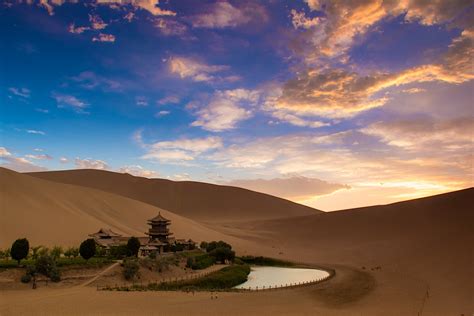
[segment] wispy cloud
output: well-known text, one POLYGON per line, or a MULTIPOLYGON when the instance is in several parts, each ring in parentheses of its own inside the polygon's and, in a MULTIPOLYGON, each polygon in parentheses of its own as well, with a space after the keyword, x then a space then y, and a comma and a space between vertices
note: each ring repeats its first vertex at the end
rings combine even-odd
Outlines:
POLYGON ((135 176, 142 177, 151 178, 155 178, 159 176, 159 173, 153 170, 150 170, 146 169, 139 165, 130 165, 126 166, 120 167, 118 171, 122 173, 127 173, 135 176))
POLYGON ((84 110, 88 105, 89 104, 81 100, 74 96, 65 94, 55 93, 55 91, 52 95, 52 96, 56 101, 57 105, 59 108, 64 107, 68 107, 73 108, 76 112, 81 113, 88 113, 84 110))
POLYGON ((256 3, 246 3, 241 7, 237 7, 226 1, 221 1, 202 7, 203 12, 199 14, 195 15, 190 18, 193 27, 198 28, 219 28, 234 27, 248 23, 255 19, 260 23, 265 22, 268 18, 266 11, 263 7, 256 3))
POLYGON ((96 160, 89 158, 84 159, 78 158, 77 157, 74 161, 75 167, 78 169, 94 169, 105 170, 110 169, 108 165, 105 161, 101 160, 96 160))
POLYGON ((111 43, 115 42, 116 38, 115 35, 111 34, 99 33, 98 35, 93 37, 92 40, 94 42, 106 42, 111 43))
POLYGON ((169 59, 168 63, 170 72, 177 75, 181 78, 188 78, 194 81, 200 82, 201 81, 211 81, 216 79, 215 74, 219 72, 229 69, 229 67, 224 65, 208 65, 204 63, 191 58, 175 56, 169 59))
POLYGON ((28 172, 43 171, 48 169, 37 165, 33 163, 27 159, 23 157, 19 157, 13 154, 8 150, 4 147, 0 147, 0 162, 1 160, 0 166, 6 168, 20 172, 28 172))
POLYGON ((199 126, 206 130, 217 132, 236 128, 238 123, 252 116, 252 109, 258 102, 260 96, 258 91, 255 91, 243 89, 237 89, 233 90, 216 91, 210 99, 203 102, 196 102, 192 103, 187 107, 195 111, 197 118, 191 125, 194 126, 199 126), (202 103, 206 104, 203 107, 202 103))
POLYGON ((30 130, 26 130, 27 133, 32 134, 42 135, 46 135, 47 134, 43 131, 37 130, 28 129, 30 130))
POLYGON ((8 90, 8 91, 16 96, 22 97, 25 98, 30 98, 31 95, 31 91, 30 90, 26 88, 22 88, 10 87, 8 90))

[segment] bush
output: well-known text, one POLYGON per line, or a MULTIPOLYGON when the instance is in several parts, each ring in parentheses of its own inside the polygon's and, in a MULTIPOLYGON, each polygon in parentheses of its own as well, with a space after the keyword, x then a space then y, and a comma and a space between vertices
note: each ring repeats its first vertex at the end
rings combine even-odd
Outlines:
POLYGON ((59 282, 60 280, 60 272, 57 266, 56 262, 52 256, 48 255, 43 255, 36 260, 36 262, 35 266, 36 272, 40 273, 48 277, 54 282, 59 282))
POLYGON ((217 241, 219 242, 213 241, 209 243, 206 248, 206 251, 209 252, 213 251, 214 249, 221 248, 227 248, 231 250, 232 248, 233 247, 229 244, 223 241, 217 241))
POLYGON ((139 264, 137 260, 127 259, 129 260, 125 260, 123 266, 123 274, 126 280, 131 280, 135 278, 135 276, 137 276, 139 269, 139 264))
POLYGON ((136 257, 138 256, 138 253, 141 245, 139 239, 135 237, 130 237, 127 243, 127 247, 130 254, 136 257))
POLYGON ((64 253, 64 255, 68 258, 74 258, 78 256, 79 254, 79 249, 76 247, 69 247, 64 253))
POLYGON ((17 260, 19 266, 21 260, 27 257, 29 250, 29 244, 28 239, 24 238, 22 239, 18 239, 13 243, 10 251, 11 257, 15 260, 17 260))
POLYGON ((51 251, 50 253, 52 257, 56 259, 60 258, 60 257, 63 252, 63 251, 62 247, 58 246, 54 246, 51 251))
POLYGON ((200 247, 202 250, 206 250, 207 252, 207 249, 208 243, 204 241, 200 243, 200 247))
POLYGON ((87 239, 81 243, 79 250, 80 255, 86 260, 87 260, 94 256, 96 252, 96 244, 94 240, 95 239, 87 239))
POLYGON ((31 281, 32 277, 31 275, 27 274, 23 275, 21 278, 21 282, 24 283, 29 283, 31 281))
POLYGON ((118 245, 120 246, 115 246, 111 247, 109 253, 109 257, 115 259, 122 259, 131 255, 129 248, 128 249, 127 245, 118 245))
POLYGON ((230 249, 231 248, 225 247, 219 247, 214 249, 208 254, 213 257, 214 257, 215 261, 218 262, 224 263, 227 261, 233 261, 235 257, 235 252, 230 249))
POLYGON ((187 260, 187 264, 186 266, 194 270, 204 269, 208 267, 213 265, 215 262, 215 258, 207 254, 203 254, 203 255, 193 257, 189 257, 187 260))
POLYGON ((244 256, 239 259, 248 264, 254 265, 271 266, 292 266, 295 264, 294 263, 278 259, 271 258, 259 256, 255 257, 256 256, 244 256))

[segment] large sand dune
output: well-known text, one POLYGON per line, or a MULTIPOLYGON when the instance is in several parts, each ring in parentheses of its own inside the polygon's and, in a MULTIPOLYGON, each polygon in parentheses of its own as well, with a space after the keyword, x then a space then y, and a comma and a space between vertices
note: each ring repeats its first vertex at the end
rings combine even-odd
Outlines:
MULTIPOLYGON (((217 314, 375 315, 452 315, 469 315, 474 311, 473 298, 473 272, 474 216, 472 209, 474 188, 426 198, 387 205, 325 213, 299 212, 294 203, 286 204, 294 208, 287 213, 281 203, 256 201, 257 207, 252 206, 246 191, 189 183, 184 184, 155 180, 150 180, 124 175, 86 170, 34 174, 34 177, 2 169, 0 174, 1 184, 2 214, 1 241, 7 236, 11 239, 23 235, 40 240, 73 240, 69 235, 82 236, 102 225, 127 233, 143 232, 145 228, 143 220, 155 214, 159 208, 152 206, 164 199, 181 215, 161 211, 178 225, 172 229, 178 234, 198 240, 211 239, 225 239, 236 245, 238 251, 330 266, 336 269, 336 277, 317 286, 302 289, 252 294, 223 294, 218 301, 209 303, 209 297, 201 295, 192 298, 180 293, 97 293, 91 290, 65 292, 59 296, 45 291, 37 294, 30 308, 22 294, 10 293, 7 298, 17 303, 3 305, 3 311, 28 313, 34 307, 51 314, 61 314, 63 299, 72 304, 86 300, 91 304, 77 312, 95 311, 104 314, 133 313, 133 307, 139 305, 143 313, 157 313, 155 299, 159 299, 160 312, 171 314, 205 314, 210 311, 217 314), (226 203, 248 207, 238 214, 239 207, 218 208, 226 203), (115 194, 64 183, 82 184, 95 187, 115 194), (275 215, 268 206, 272 203, 280 208, 275 215), (119 308, 114 302, 118 296, 122 302, 119 308), (130 195, 149 204, 130 199, 130 195), (188 189, 194 185, 200 189, 195 191, 188 189), (239 198, 248 200, 240 205, 239 198), (46 181, 44 177, 61 183, 46 181), (238 194, 235 200, 230 192, 238 194), (217 198, 218 203, 207 202, 217 198), (177 189, 181 184, 187 189, 177 189)), ((264 199, 274 198, 263 195, 264 199)))
POLYGON ((164 179, 149 179, 137 177, 127 174, 123 174, 105 171, 84 169, 86 170, 73 170, 31 173, 30 175, 40 178, 58 182, 89 187, 124 196, 150 204, 189 218, 206 221, 239 220, 267 219, 303 215, 308 215, 320 212, 320 211, 283 199, 269 195, 248 190, 234 187, 187 181, 178 182, 164 179))
POLYGON ((171 228, 177 238, 191 238, 198 241, 205 240, 223 239, 236 242, 230 237, 214 231, 194 221, 142 202, 98 190, 48 181, 15 172, 4 168, 0 168, 0 247, 9 247, 14 239, 22 237, 27 237, 32 245, 77 245, 91 233, 95 232, 101 227, 109 227, 118 232, 127 235, 144 236, 147 229, 146 220, 155 216, 159 211, 173 222, 171 228))

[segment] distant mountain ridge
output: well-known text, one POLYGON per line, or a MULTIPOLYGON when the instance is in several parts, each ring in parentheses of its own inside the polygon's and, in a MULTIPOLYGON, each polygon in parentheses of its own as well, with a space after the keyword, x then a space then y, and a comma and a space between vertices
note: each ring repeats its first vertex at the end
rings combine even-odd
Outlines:
POLYGON ((321 211, 280 198, 266 194, 235 187, 188 181, 175 181, 163 179, 152 179, 137 177, 130 175, 100 170, 83 169, 79 170, 53 171, 29 173, 31 176, 51 181, 88 187, 123 196, 159 207, 180 215, 196 220, 213 222, 214 221, 258 220, 310 215, 320 213, 321 211))

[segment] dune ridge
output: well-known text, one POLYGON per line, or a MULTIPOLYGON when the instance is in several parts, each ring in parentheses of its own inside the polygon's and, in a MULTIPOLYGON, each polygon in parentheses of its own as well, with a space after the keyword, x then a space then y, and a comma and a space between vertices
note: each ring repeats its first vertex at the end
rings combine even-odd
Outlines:
POLYGON ((281 198, 236 187, 189 181, 174 181, 163 179, 150 179, 101 170, 83 169, 79 170, 53 171, 29 173, 29 175, 47 180, 93 188, 124 196, 156 206, 186 217, 201 221, 244 220, 269 219, 313 214, 322 212, 281 198))

